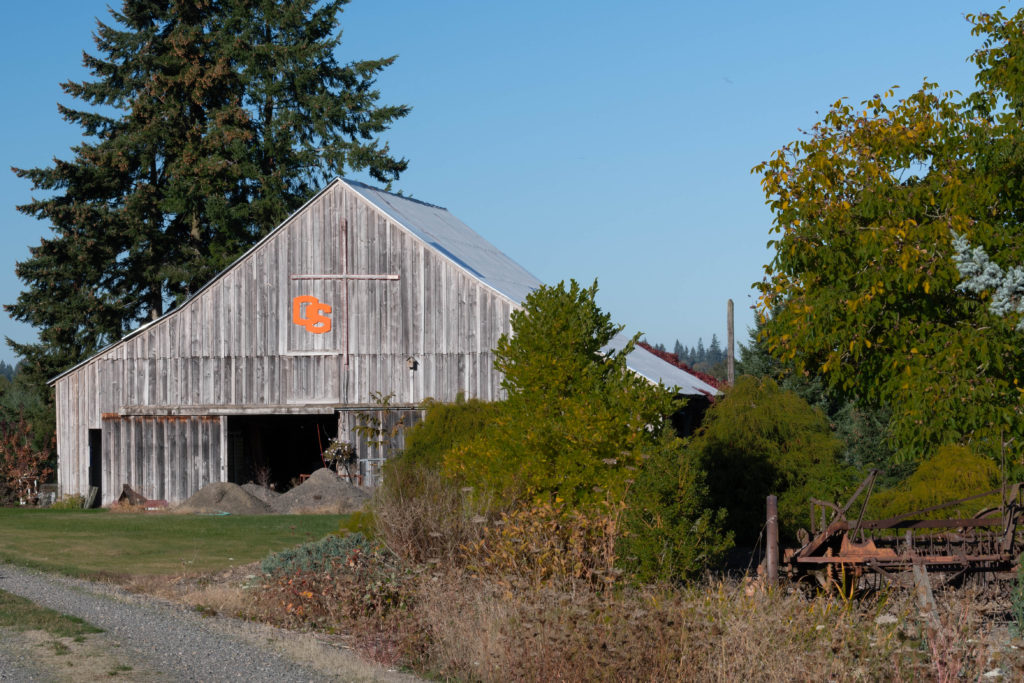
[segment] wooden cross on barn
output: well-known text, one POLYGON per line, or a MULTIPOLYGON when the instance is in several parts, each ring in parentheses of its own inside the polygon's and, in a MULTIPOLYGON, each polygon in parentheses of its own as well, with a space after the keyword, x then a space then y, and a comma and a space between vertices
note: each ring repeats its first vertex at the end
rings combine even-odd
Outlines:
MULTIPOLYGON (((349 365, 349 293, 348 282, 354 280, 376 280, 395 281, 400 280, 399 274, 358 274, 348 273, 348 222, 345 218, 341 222, 341 273, 333 274, 295 274, 290 276, 290 280, 340 280, 345 282, 342 291, 341 314, 343 322, 343 353, 345 366, 349 365)), ((321 303, 313 296, 298 296, 293 299, 293 322, 304 326, 310 333, 319 334, 331 331, 331 319, 325 315, 331 312, 332 306, 321 303)))

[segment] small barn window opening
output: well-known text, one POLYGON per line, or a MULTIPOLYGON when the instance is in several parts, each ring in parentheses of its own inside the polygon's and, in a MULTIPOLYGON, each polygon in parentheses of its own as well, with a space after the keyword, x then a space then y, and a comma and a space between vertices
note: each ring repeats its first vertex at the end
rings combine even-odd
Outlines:
POLYGON ((268 486, 282 492, 292 487, 301 477, 324 467, 323 452, 337 435, 338 426, 337 419, 333 414, 319 415, 267 415, 229 416, 228 421, 228 481, 241 484, 252 482, 268 486))

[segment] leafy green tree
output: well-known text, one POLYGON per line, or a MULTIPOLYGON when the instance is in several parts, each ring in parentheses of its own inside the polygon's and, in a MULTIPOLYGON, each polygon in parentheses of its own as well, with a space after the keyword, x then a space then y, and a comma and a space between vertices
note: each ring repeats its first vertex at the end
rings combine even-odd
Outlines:
POLYGON ((61 116, 82 128, 84 140, 72 149, 71 158, 44 168, 14 170, 43 194, 18 209, 50 224, 53 232, 16 269, 26 288, 8 309, 12 317, 39 328, 38 343, 10 345, 22 356, 37 383, 75 363, 188 296, 307 199, 319 182, 346 170, 365 171, 383 183, 397 178, 407 162, 393 158, 377 137, 409 108, 378 106, 374 79, 394 58, 338 64, 333 53, 339 43, 338 18, 347 0, 276 2, 272 0, 125 0, 120 11, 111 10, 114 24, 98 23, 95 37, 98 53, 84 58, 94 80, 62 84, 65 92, 85 105, 80 110, 60 105, 61 116))
POLYGON ((585 289, 574 281, 541 287, 526 298, 523 309, 512 312, 512 333, 499 339, 494 366, 504 374, 503 384, 508 396, 500 413, 481 432, 478 438, 447 453, 442 464, 446 473, 470 485, 495 492, 504 502, 561 499, 570 506, 603 500, 620 501, 662 432, 671 428, 666 418, 681 406, 670 390, 651 384, 626 368, 626 357, 634 347, 636 337, 617 349, 604 350, 620 330, 596 304, 597 282, 585 289))
POLYGON ((791 538, 798 527, 807 525, 808 498, 840 499, 857 480, 857 474, 839 460, 843 445, 833 436, 824 414, 790 391, 782 390, 773 380, 745 375, 738 378, 734 386, 707 410, 704 425, 689 445, 707 470, 711 505, 725 507, 728 513, 728 528, 735 533, 737 542, 748 544, 755 541, 765 522, 765 499, 770 494, 778 495, 780 523, 784 534, 791 538))
POLYGON ((975 451, 993 456, 1000 452, 1004 438, 1024 438, 1018 382, 1024 368, 1024 347, 1013 334, 1016 314, 1004 318, 988 309, 995 290, 979 290, 968 296, 958 289, 962 278, 954 259, 954 234, 983 249, 996 264, 1024 263, 1020 208, 1024 203, 1020 149, 1024 148, 1024 72, 1017 63, 1024 46, 1024 10, 1008 17, 999 12, 967 17, 984 44, 970 59, 977 66, 976 90, 966 96, 939 92, 931 82, 904 98, 894 100, 892 90, 855 107, 840 99, 806 137, 781 148, 772 158, 755 167, 774 215, 774 256, 760 285, 762 314, 774 313, 765 323, 765 340, 772 354, 824 379, 829 387, 856 394, 863 402, 891 408, 890 432, 899 457, 914 461, 941 445, 970 442, 975 451))
POLYGON ((628 495, 619 550, 623 566, 641 582, 674 581, 699 577, 706 571, 719 566, 724 555, 733 546, 733 533, 725 531, 727 511, 710 509, 706 475, 698 454, 674 435, 666 433, 650 452, 628 495))
POLYGON ((833 434, 843 443, 842 462, 862 470, 880 468, 883 472, 882 483, 888 485, 900 480, 912 470, 912 465, 895 461, 893 450, 888 443, 890 411, 886 406, 866 405, 854 395, 828 388, 820 377, 797 371, 794 363, 781 361, 770 353, 763 334, 764 320, 757 320, 747 345, 740 344, 741 358, 737 365, 737 373, 772 379, 782 390, 791 392, 825 414, 833 434))

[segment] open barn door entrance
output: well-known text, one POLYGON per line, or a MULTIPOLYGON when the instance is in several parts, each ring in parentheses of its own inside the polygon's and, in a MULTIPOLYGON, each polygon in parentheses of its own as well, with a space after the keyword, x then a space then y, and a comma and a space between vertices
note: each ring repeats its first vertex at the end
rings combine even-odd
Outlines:
POLYGON ((321 415, 261 415, 229 416, 228 421, 228 481, 240 484, 254 482, 270 486, 279 491, 285 491, 304 474, 309 474, 325 466, 321 454, 337 434, 338 424, 335 414, 321 415))
POLYGON ((92 506, 97 507, 101 504, 103 491, 102 484, 102 430, 98 429, 88 429, 88 436, 89 458, 88 482, 90 488, 96 488, 96 494, 92 499, 92 506))

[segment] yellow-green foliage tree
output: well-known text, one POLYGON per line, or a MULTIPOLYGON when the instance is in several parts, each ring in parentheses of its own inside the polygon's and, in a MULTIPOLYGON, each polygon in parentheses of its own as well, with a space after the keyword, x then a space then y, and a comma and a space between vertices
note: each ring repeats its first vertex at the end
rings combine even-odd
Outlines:
POLYGON ((530 576, 560 577, 572 581, 587 577, 603 586, 623 568, 641 580, 680 580, 705 571, 731 546, 731 536, 721 530, 722 513, 706 509, 707 490, 700 464, 673 431, 669 417, 683 405, 668 388, 650 383, 627 368, 626 359, 636 340, 627 340, 619 350, 608 347, 620 329, 595 303, 596 283, 585 289, 575 282, 537 289, 511 318, 513 334, 502 338, 496 350, 496 367, 503 372, 508 399, 492 404, 473 401, 429 405, 425 419, 408 432, 405 453, 386 465, 383 490, 377 499, 379 520, 382 502, 401 499, 402 511, 430 498, 442 501, 428 506, 431 511, 399 525, 410 533, 384 533, 394 545, 410 547, 409 537, 434 539, 420 555, 434 553, 445 536, 467 537, 459 529, 437 530, 435 520, 455 519, 487 509, 503 511, 503 525, 495 528, 474 527, 484 535, 479 542, 461 543, 477 566, 515 574, 530 566, 530 576), (546 538, 527 538, 542 531, 546 538))
POLYGON ((425 418, 406 432, 404 450, 400 458, 394 459, 385 464, 386 469, 391 462, 406 461, 433 468, 439 468, 445 453, 477 436, 501 411, 503 404, 499 402, 487 402, 476 399, 467 400, 460 394, 454 403, 450 404, 429 400, 422 406, 426 411, 425 418))
POLYGON ((977 67, 977 89, 966 96, 937 90, 931 82, 903 99, 894 99, 892 90, 856 106, 839 99, 806 137, 788 144, 756 168, 774 218, 773 258, 759 287, 765 338, 773 354, 826 379, 830 386, 892 409, 890 435, 901 457, 917 460, 944 444, 970 442, 977 451, 991 456, 999 452, 1000 432, 1024 438, 1018 380, 1024 373, 1024 345, 1014 329, 1018 316, 1001 317, 988 310, 992 292, 964 293, 954 257, 953 234, 962 235, 1004 266, 1024 263, 1023 203, 1024 145, 1024 12, 1008 17, 1001 13, 967 16, 984 45, 970 58, 977 67))
POLYGON ((838 460, 843 446, 833 435, 823 413, 792 392, 783 390, 771 379, 740 376, 732 388, 707 411, 704 424, 689 446, 707 469, 712 504, 726 508, 728 528, 735 532, 738 543, 753 543, 765 524, 765 501, 769 494, 777 495, 781 528, 786 537, 793 537, 797 528, 808 525, 808 498, 813 497, 836 500, 844 496, 857 479, 856 473, 838 460))
POLYGON ((592 501, 620 501, 645 459, 645 449, 653 447, 663 430, 672 428, 666 419, 682 405, 666 387, 652 384, 626 368, 626 355, 632 351, 636 337, 617 349, 604 349, 621 329, 594 302, 598 283, 586 288, 571 280, 570 285, 540 286, 511 317, 512 334, 501 337, 495 351, 495 367, 503 373, 507 399, 500 411, 473 440, 455 447, 444 456, 443 469, 448 476, 492 492, 503 502, 561 499, 571 506, 592 501))
MULTIPOLYGON (((1000 470, 991 458, 979 455, 964 446, 951 445, 939 448, 934 455, 921 463, 912 475, 898 485, 872 497, 869 507, 872 516, 886 518, 912 511, 924 509, 1000 488, 1000 470)), ((940 509, 925 516, 931 518, 947 518, 971 516, 983 508, 999 505, 999 494, 974 500, 956 507, 940 509)))

